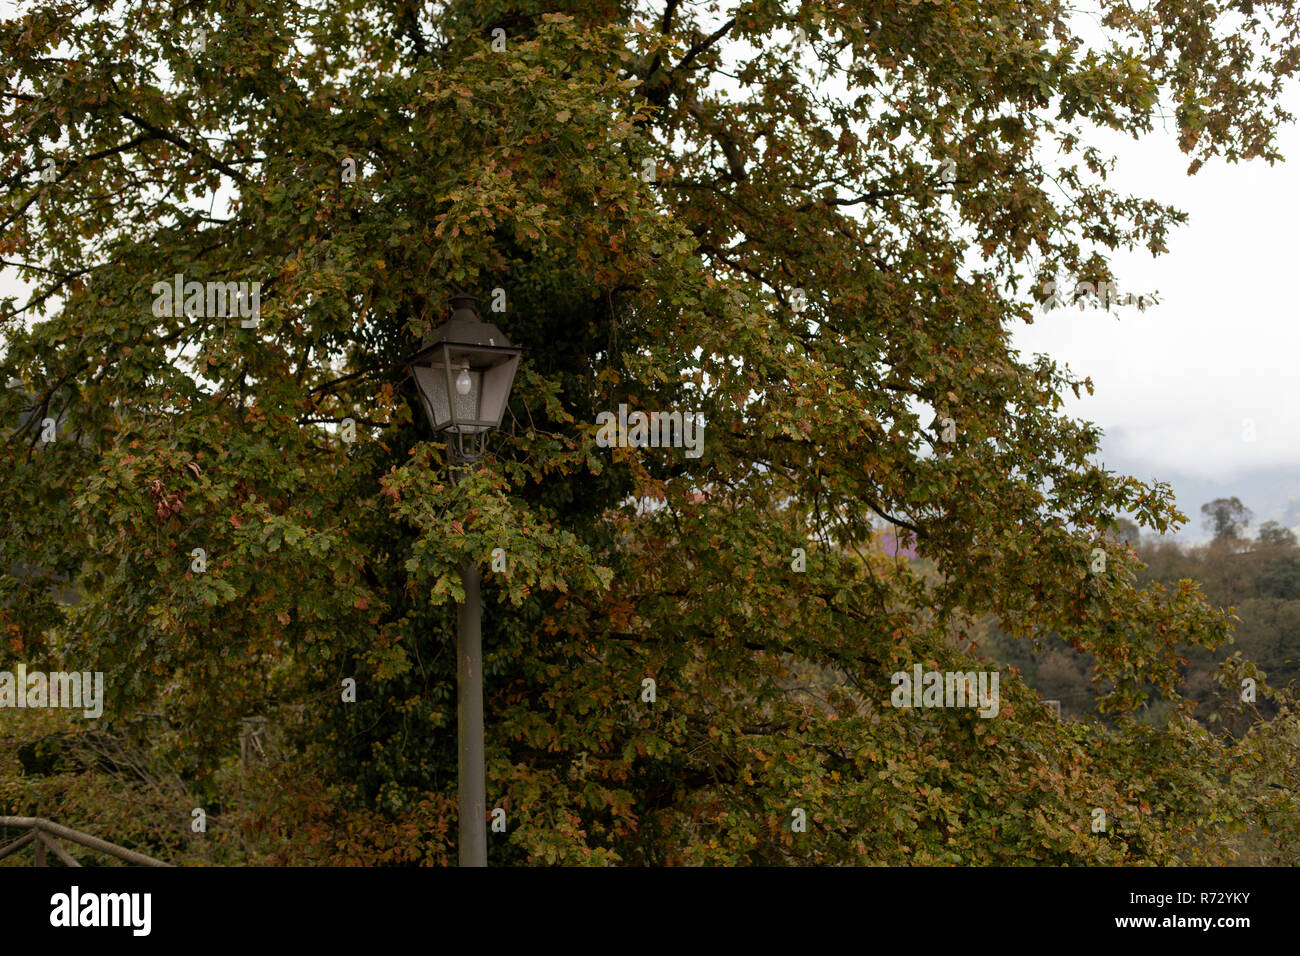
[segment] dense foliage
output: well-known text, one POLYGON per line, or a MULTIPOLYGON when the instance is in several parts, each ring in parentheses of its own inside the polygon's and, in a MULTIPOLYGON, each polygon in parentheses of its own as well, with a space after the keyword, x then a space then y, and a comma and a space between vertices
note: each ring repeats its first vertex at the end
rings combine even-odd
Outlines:
POLYGON ((1104 2, 1085 39, 1067 5, 1043 1, 665 4, 238 0, 158 4, 42 0, 1 25, 0 256, 32 283, 30 297, 6 302, 3 420, 16 428, 0 453, 2 666, 104 670, 110 698, 95 727, 60 714, 0 710, 0 810, 49 816, 178 861, 447 862, 455 857, 455 692, 452 641, 461 560, 484 568, 489 805, 507 809, 508 832, 490 836, 492 863, 1163 863, 1231 858, 1231 831, 1263 821, 1281 846, 1294 837, 1295 725, 1286 707, 1239 741, 1210 734, 1180 706, 1180 656, 1225 640, 1232 621, 1191 584, 1140 584, 1138 556, 1112 536, 1120 513, 1159 531, 1182 521, 1167 487, 1112 474, 1093 463, 1099 429, 1061 414, 1062 395, 1092 384, 1008 347, 1009 326, 1032 318, 1058 282, 1113 283, 1106 254, 1138 243, 1159 254, 1181 212, 1107 187, 1108 158, 1088 143, 1097 126, 1145 136, 1170 102, 1192 173, 1211 158, 1276 160, 1277 90, 1297 64, 1293 2, 1104 2), (401 362, 441 320, 453 291, 465 289, 526 354, 503 431, 474 478, 453 486, 401 362), (969 643, 989 616, 1010 636, 1058 641, 1091 660, 1110 725, 1056 720, 1024 682, 1002 673, 1000 712, 890 706, 894 671, 989 669, 969 643), (702 413, 705 450, 598 447, 595 416, 620 407, 702 413), (258 321, 154 309, 154 283, 186 280, 262 283, 258 321), (874 546, 881 522, 911 536, 928 572, 874 546), (79 586, 81 603, 67 608, 19 566, 79 586), (264 747, 239 760, 251 716, 268 718, 264 747), (1137 720, 1152 694, 1170 707, 1158 726, 1137 720), (208 809, 208 832, 191 832, 190 808, 208 809))

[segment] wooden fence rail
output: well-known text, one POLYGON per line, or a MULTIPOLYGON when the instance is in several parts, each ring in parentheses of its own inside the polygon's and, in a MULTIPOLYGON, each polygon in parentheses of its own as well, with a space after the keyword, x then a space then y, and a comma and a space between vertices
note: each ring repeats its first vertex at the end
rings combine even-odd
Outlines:
POLYGON ((64 864, 71 867, 82 865, 66 851, 56 837, 112 856, 125 862, 141 866, 166 867, 172 865, 165 862, 42 818, 0 816, 0 826, 28 830, 25 834, 0 848, 1 859, 31 844, 33 848, 33 866, 46 866, 46 852, 52 853, 64 864))

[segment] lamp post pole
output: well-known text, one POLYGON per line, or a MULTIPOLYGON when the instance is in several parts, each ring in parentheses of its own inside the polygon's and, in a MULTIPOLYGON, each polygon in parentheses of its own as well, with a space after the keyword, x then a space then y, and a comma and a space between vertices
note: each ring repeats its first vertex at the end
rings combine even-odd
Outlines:
POLYGON ((458 609, 457 653, 458 661, 458 705, 459 865, 463 867, 486 867, 486 832, 484 734, 483 716, 480 575, 473 563, 465 562, 459 569, 466 598, 458 609))
MULTIPOLYGON (((495 325, 481 320, 475 311, 473 296, 458 294, 452 298, 453 312, 448 322, 439 327, 425 347, 407 361, 433 432, 446 436, 450 479, 454 485, 474 468, 485 450, 486 436, 500 426, 521 354, 495 325)), ((472 559, 458 567, 466 597, 458 609, 456 645, 457 665, 457 696, 459 866, 486 867, 487 844, 480 575, 472 559)))

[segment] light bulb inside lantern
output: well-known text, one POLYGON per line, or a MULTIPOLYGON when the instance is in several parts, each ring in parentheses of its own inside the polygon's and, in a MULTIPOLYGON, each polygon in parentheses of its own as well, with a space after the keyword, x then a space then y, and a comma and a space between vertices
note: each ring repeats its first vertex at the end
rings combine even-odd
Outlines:
POLYGON ((472 388, 472 381, 467 369, 462 369, 459 374, 456 380, 455 385, 457 393, 462 396, 468 395, 472 388))

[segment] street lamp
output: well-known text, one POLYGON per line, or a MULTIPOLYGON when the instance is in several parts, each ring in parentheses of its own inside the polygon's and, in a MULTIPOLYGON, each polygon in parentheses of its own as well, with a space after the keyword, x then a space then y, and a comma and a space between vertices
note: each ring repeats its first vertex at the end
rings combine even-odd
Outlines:
POLYGON ((457 295, 452 298, 453 311, 449 321, 436 329, 427 345, 410 360, 410 367, 434 432, 448 435, 448 446, 453 462, 472 463, 482 456, 487 432, 499 428, 522 351, 511 346, 504 334, 492 323, 482 321, 475 312, 473 295, 457 295))
MULTIPOLYGON (((475 297, 458 294, 452 298, 452 316, 408 362, 432 429, 447 438, 448 464, 453 484, 483 456, 487 434, 500 426, 521 354, 494 324, 480 320, 474 308, 475 297)), ((459 569, 466 597, 459 609, 457 629, 459 856, 460 866, 486 866, 486 817, 483 716, 480 576, 477 567, 468 560, 459 569)))

